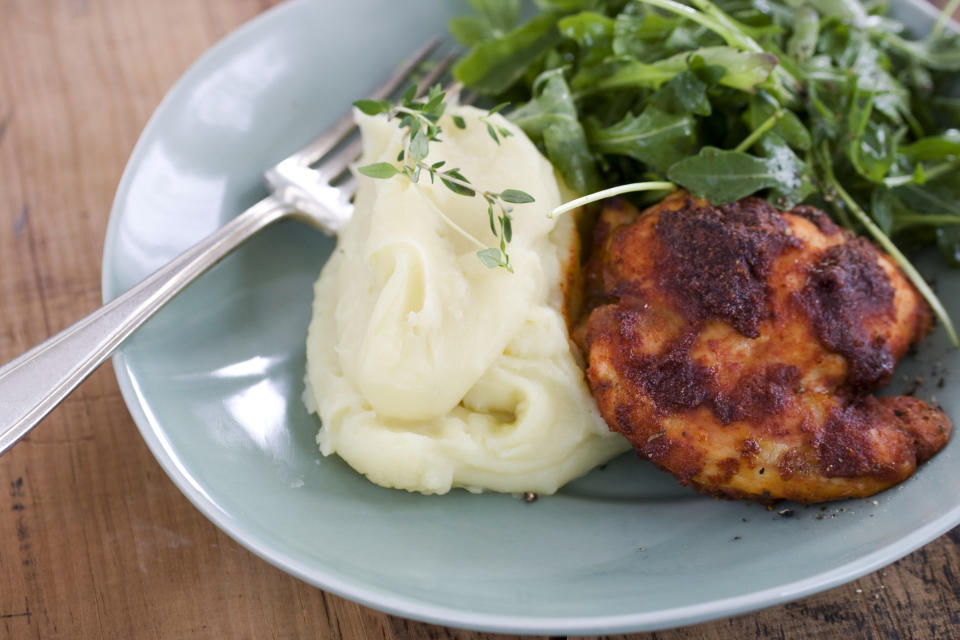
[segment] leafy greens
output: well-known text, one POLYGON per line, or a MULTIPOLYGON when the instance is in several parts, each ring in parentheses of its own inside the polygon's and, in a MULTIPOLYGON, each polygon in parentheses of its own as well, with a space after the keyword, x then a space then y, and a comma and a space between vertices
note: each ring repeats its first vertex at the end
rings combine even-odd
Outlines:
POLYGON ((956 334, 942 304, 897 247, 937 246, 947 263, 960 268, 960 99, 955 97, 956 72, 960 70, 960 37, 946 28, 946 13, 925 38, 908 37, 903 25, 886 16, 883 1, 844 0, 536 0, 539 11, 523 23, 520 0, 470 0, 477 14, 455 19, 450 30, 469 50, 453 70, 456 79, 479 94, 518 105, 507 115, 540 146, 570 187, 580 193, 630 191, 629 184, 669 186, 667 180, 719 205, 756 193, 783 210, 804 202, 830 211, 843 226, 869 235, 899 263, 934 308, 956 345, 956 334))

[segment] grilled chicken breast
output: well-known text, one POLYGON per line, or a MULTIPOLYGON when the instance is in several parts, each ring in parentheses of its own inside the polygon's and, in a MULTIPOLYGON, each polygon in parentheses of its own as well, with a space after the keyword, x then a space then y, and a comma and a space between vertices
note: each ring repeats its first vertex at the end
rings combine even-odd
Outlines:
POLYGON ((870 495, 902 481, 947 443, 952 425, 940 409, 913 397, 878 398, 870 394, 890 380, 896 362, 931 326, 929 307, 891 259, 865 240, 835 226, 824 213, 805 206, 783 213, 755 197, 717 208, 680 191, 641 214, 622 200, 607 204, 594 231, 594 249, 586 270, 586 312, 574 335, 586 358, 590 387, 610 428, 625 435, 642 455, 697 490, 734 497, 795 500, 806 503, 870 495))

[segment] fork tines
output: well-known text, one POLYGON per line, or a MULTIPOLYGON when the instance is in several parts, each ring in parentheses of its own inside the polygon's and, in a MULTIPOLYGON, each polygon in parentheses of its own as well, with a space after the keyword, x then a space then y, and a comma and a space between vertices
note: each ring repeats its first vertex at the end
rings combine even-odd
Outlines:
MULTIPOLYGON (((404 61, 385 83, 370 94, 369 98, 375 100, 386 99, 397 92, 404 83, 439 45, 439 38, 434 38, 404 61)), ((352 112, 348 112, 332 127, 310 145, 303 155, 308 165, 314 165, 346 139, 356 130, 352 112)), ((360 154, 361 147, 358 139, 339 150, 315 167, 326 180, 332 180, 345 170, 360 154)), ((418 84, 418 95, 425 91, 448 71, 460 53, 454 51, 441 58, 423 77, 418 84)))
MULTIPOLYGON (((347 169, 361 155, 362 140, 354 134, 356 130, 352 109, 320 136, 303 148, 265 172, 264 177, 275 196, 295 209, 316 217, 318 225, 333 234, 352 212, 351 200, 356 188, 355 178, 347 169), (338 211, 336 215, 326 215, 332 211, 338 211)), ((440 38, 433 38, 404 60, 386 82, 370 94, 370 99, 377 100, 386 99, 393 96, 439 46, 440 38)), ((459 53, 454 51, 442 57, 424 75, 418 84, 418 94, 436 82, 450 69, 459 53)))

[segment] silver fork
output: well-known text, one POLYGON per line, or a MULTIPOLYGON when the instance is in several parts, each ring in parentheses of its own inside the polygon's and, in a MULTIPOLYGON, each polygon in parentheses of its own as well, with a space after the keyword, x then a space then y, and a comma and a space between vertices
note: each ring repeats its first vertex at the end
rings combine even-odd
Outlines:
MULTIPOLYGON (((357 187, 348 166, 360 156, 361 143, 359 139, 343 144, 355 129, 352 114, 347 113, 321 136, 265 172, 264 178, 272 193, 114 300, 0 368, 0 455, 10 448, 60 402, 142 324, 191 282, 251 236, 272 223, 285 218, 297 218, 332 234, 339 230, 352 213, 351 199, 357 187)), ((440 43, 435 38, 421 47, 402 63, 390 78, 369 97, 384 100, 395 92, 440 43)), ((439 61, 420 82, 421 90, 435 82, 452 65, 454 54, 439 61)))

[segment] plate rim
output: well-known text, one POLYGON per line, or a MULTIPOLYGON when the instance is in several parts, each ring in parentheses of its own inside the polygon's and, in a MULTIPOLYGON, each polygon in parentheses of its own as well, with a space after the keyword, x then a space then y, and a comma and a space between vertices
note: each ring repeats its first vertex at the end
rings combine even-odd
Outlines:
MULTIPOLYGON (((674 628, 759 610, 802 598, 849 582, 887 566, 942 535, 960 523, 960 505, 883 548, 817 575, 738 596, 649 612, 591 617, 523 616, 480 613, 460 608, 439 605, 334 575, 325 567, 307 568, 290 555, 271 548, 268 541, 249 531, 232 515, 219 507, 176 456, 159 423, 146 411, 139 385, 130 370, 123 350, 112 357, 112 364, 124 402, 148 448, 168 477, 180 491, 207 519, 244 548, 275 567, 317 588, 386 613, 425 622, 479 631, 521 634, 567 634, 626 633, 674 628)), ((122 194, 127 192, 147 143, 158 127, 159 116, 196 76, 200 76, 221 55, 267 23, 314 0, 287 0, 260 13, 230 32, 201 54, 167 91, 142 130, 124 168, 111 208, 104 242, 101 282, 103 301, 107 302, 123 292, 114 289, 107 266, 113 262, 122 204, 122 194)), ((940 13, 925 0, 893 0, 935 17, 940 13)), ((958 24, 951 19, 951 26, 956 29, 958 24)))

